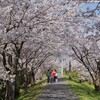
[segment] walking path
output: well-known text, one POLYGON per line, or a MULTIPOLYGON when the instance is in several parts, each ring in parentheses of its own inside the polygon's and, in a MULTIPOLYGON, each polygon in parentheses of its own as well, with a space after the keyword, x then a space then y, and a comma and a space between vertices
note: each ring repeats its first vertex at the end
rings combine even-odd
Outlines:
POLYGON ((60 77, 61 78, 59 78, 57 83, 48 84, 47 86, 43 91, 38 97, 37 100, 79 100, 77 96, 69 89, 65 82, 65 79, 60 77))

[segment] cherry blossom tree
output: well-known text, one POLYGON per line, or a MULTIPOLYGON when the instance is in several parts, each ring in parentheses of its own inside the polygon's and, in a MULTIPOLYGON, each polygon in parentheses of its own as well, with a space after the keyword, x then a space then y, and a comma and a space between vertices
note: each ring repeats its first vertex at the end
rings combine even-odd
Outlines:
MULTIPOLYGON (((38 70, 44 63, 49 57, 53 56, 57 57, 58 55, 62 55, 66 53, 67 52, 71 54, 74 51, 75 54, 79 54, 78 49, 83 55, 83 52, 86 60, 88 55, 85 56, 85 52, 87 54, 86 47, 82 44, 90 43, 90 40, 83 34, 86 32, 85 27, 88 31, 89 27, 87 23, 84 18, 87 17, 88 20, 90 18, 99 7, 99 3, 93 11, 81 12, 80 7, 81 3, 85 2, 84 0, 78 1, 79 0, 73 1, 61 0, 16 0, 18 1, 12 0, 1 0, 0 3, 0 37, 1 35, 0 42, 0 50, 1 68, 2 68, 5 75, 1 77, 0 78, 4 80, 6 84, 6 91, 5 100, 14 100, 15 96, 15 94, 18 94, 21 87, 25 88, 26 92, 29 84, 34 85, 35 83, 35 75, 38 70), (73 51, 69 52, 69 51, 70 46, 73 51), (31 74, 31 80, 28 79, 31 74), (21 82, 20 78, 22 79, 23 76, 24 77, 22 81, 21 82), (84 52, 83 51, 83 49, 86 49, 84 52)), ((97 21, 98 22, 94 17, 93 27, 99 29, 97 21)), ((88 61, 88 63, 89 68, 90 66, 88 61)), ((98 62, 95 63, 98 65, 98 62)), ((99 18, 97 15, 97 16, 99 21, 99 18)), ((80 60, 79 57, 78 60, 80 60)), ((86 62, 87 63, 88 59, 86 62)))
POLYGON ((14 100, 14 95, 18 93, 20 88, 19 87, 19 70, 24 68, 25 67, 27 72, 27 67, 31 66, 32 76, 33 74, 33 68, 38 69, 48 56, 49 57, 52 53, 52 49, 54 49, 55 43, 53 43, 53 42, 58 39, 54 39, 51 28, 52 27, 52 23, 56 25, 55 21, 59 19, 59 17, 64 15, 66 12, 66 8, 65 10, 64 5, 55 0, 51 2, 51 0, 46 1, 48 0, 43 1, 39 0, 16 0, 18 1, 10 0, 2 0, 0 3, 1 7, 0 5, 0 28, 1 42, 0 47, 1 45, 1 51, 0 53, 2 57, 2 61, 3 67, 5 70, 7 74, 6 75, 5 82, 6 80, 6 94, 5 99, 8 100, 14 100), (49 41, 49 38, 53 39, 51 40, 53 41, 49 41), (59 8, 59 11, 56 10, 59 8))

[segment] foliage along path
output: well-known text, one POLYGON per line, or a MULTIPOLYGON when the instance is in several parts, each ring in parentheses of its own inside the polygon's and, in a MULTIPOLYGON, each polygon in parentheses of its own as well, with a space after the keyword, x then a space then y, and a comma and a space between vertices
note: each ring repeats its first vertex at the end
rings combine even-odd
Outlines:
POLYGON ((43 90, 41 94, 39 94, 36 100, 79 100, 79 98, 70 90, 66 84, 65 80, 67 80, 61 77, 60 76, 57 83, 48 84, 44 90, 43 90))

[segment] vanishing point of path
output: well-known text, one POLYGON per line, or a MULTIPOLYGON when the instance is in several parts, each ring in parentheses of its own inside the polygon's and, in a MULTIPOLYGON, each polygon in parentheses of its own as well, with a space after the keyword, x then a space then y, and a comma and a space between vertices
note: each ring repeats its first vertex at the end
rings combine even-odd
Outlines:
POLYGON ((64 80, 66 79, 60 77, 58 80, 58 83, 48 84, 46 87, 38 97, 37 100, 79 100, 79 98, 69 89, 64 80))

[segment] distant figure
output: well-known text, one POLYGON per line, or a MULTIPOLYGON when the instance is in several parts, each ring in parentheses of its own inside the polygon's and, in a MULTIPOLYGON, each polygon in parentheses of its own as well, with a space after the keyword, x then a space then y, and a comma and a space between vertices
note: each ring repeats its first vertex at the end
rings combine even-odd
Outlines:
POLYGON ((55 74, 54 79, 55 77, 55 82, 59 81, 58 80, 58 75, 56 70, 55 69, 55 74))
POLYGON ((51 74, 51 78, 49 79, 51 79, 51 83, 55 82, 54 81, 54 71, 52 70, 50 74, 51 74))
POLYGON ((56 79, 56 71, 53 71, 54 81, 55 83, 56 79))
POLYGON ((47 83, 50 83, 50 78, 51 74, 50 76, 50 70, 48 70, 47 73, 47 83))

